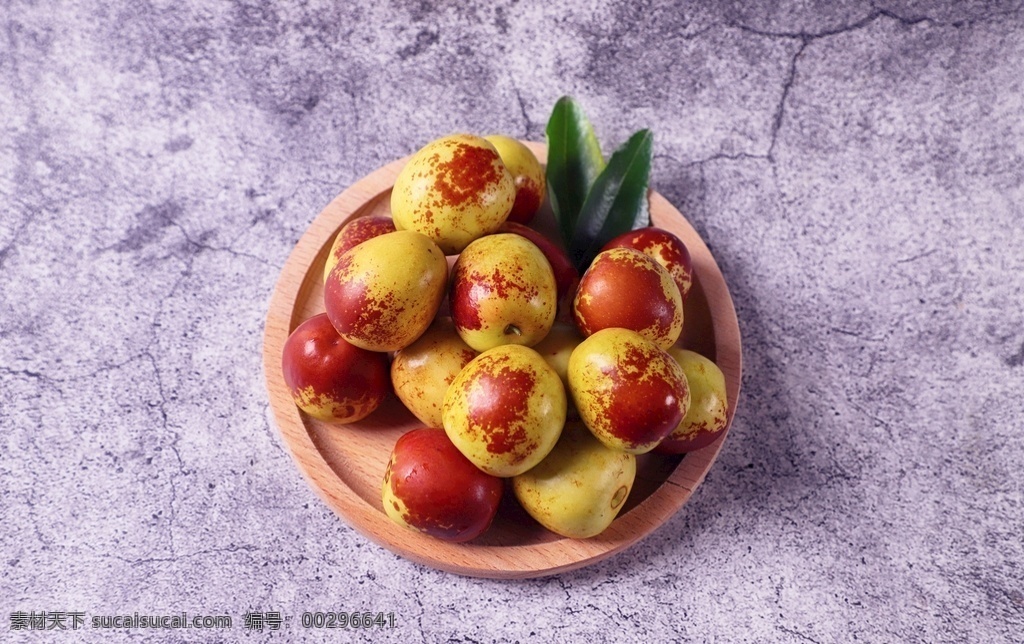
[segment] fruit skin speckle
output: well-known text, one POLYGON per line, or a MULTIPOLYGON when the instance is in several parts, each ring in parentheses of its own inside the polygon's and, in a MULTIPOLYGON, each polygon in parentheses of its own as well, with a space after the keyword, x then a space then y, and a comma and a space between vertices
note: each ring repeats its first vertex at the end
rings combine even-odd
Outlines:
POLYGON ((474 240, 497 230, 507 218, 514 203, 516 191, 514 180, 492 144, 481 137, 467 134, 456 134, 432 141, 416 153, 400 171, 391 194, 391 211, 397 228, 401 230, 415 230, 430 237, 447 254, 459 253, 474 240))
POLYGON ((696 450, 713 443, 728 426, 728 400, 725 376, 719 367, 711 360, 695 352, 672 346, 668 353, 679 363, 686 376, 691 396, 691 404, 680 424, 657 448, 658 453, 684 453, 696 450))
POLYGON ((441 250, 425 236, 412 231, 398 231, 369 239, 345 252, 329 275, 324 288, 324 301, 326 312, 338 332, 349 342, 367 350, 383 352, 396 351, 410 345, 428 328, 443 301, 447 280, 447 263, 441 250))
POLYGON ((468 347, 457 334, 450 317, 438 317, 424 334, 411 345, 397 352, 391 364, 391 380, 396 394, 409 410, 428 427, 442 427, 441 408, 448 387, 461 370, 477 356, 477 352, 468 347))
MULTIPOLYGON (((438 196, 438 207, 461 207, 470 202, 478 202, 481 194, 485 193, 490 185, 499 181, 501 168, 494 163, 494 152, 486 147, 473 145, 467 142, 458 141, 453 144, 451 158, 443 161, 436 155, 434 189, 438 196)), ((429 210, 423 214, 430 216, 429 210)))
POLYGON ((609 448, 596 439, 586 428, 578 423, 571 423, 566 427, 552 452, 537 466, 513 479, 512 486, 519 503, 534 519, 556 534, 572 538, 588 538, 598 535, 610 525, 622 508, 632 488, 636 474, 636 456, 609 448))
POLYGON ((388 516, 397 523, 446 541, 461 542, 472 540, 487 530, 496 514, 504 489, 502 480, 482 472, 459 452, 440 428, 421 428, 406 433, 396 442, 382 482, 382 506, 388 516))
POLYGON ((496 476, 509 477, 524 472, 539 463, 553 447, 560 434, 566 418, 567 398, 563 385, 557 374, 536 351, 519 345, 503 345, 480 354, 463 369, 448 388, 442 408, 444 430, 461 452, 482 470, 496 476))
POLYGON ((473 379, 466 379, 460 383, 469 401, 468 430, 478 435, 490 454, 507 455, 513 466, 521 463, 529 453, 537 448, 537 442, 529 437, 524 426, 529 414, 528 398, 536 383, 536 378, 532 369, 505 365, 489 370, 483 370, 473 379))
POLYGON ((557 284, 550 264, 540 249, 526 238, 516 234, 500 233, 477 239, 462 252, 454 266, 449 303, 456 330, 467 344, 478 351, 484 351, 503 344, 535 345, 546 336, 554 322, 557 311, 557 284))
POLYGON ((618 328, 600 330, 577 346, 570 357, 568 375, 571 395, 582 420, 595 436, 608 447, 634 454, 650 452, 678 426, 690 405, 690 395, 684 371, 670 355, 636 332, 618 328))
POLYGON ((357 218, 350 221, 341 228, 336 236, 324 266, 324 277, 325 281, 342 255, 348 250, 362 242, 377 236, 397 231, 391 217, 379 216, 367 216, 357 218))
POLYGON ((572 297, 579 282, 580 276, 577 270, 563 249, 556 243, 539 232, 525 225, 511 221, 507 221, 498 232, 519 234, 534 243, 541 251, 551 266, 555 277, 559 304, 566 300, 570 305, 572 297))
POLYGON ((573 302, 573 319, 580 331, 588 336, 606 328, 622 328, 636 331, 663 349, 670 347, 678 340, 683 328, 683 307, 679 289, 667 270, 650 257, 632 248, 612 248, 598 254, 582 277, 573 302))
POLYGON ((651 226, 624 233, 610 240, 601 250, 606 250, 618 247, 635 249, 649 256, 666 269, 674 280, 680 292, 681 299, 685 303, 693 283, 692 261, 688 248, 676 235, 663 229, 651 226))
POLYGON ((500 135, 493 135, 485 137, 497 150, 503 162, 513 176, 516 190, 515 200, 507 221, 523 224, 529 223, 542 205, 547 189, 545 170, 531 150, 521 142, 515 139, 500 135))
POLYGON ((326 422, 343 424, 361 420, 378 408, 389 390, 387 374, 389 368, 386 354, 372 352, 353 346, 339 335, 325 314, 319 314, 300 324, 289 336, 283 349, 282 366, 284 379, 297 406, 309 415, 326 422))

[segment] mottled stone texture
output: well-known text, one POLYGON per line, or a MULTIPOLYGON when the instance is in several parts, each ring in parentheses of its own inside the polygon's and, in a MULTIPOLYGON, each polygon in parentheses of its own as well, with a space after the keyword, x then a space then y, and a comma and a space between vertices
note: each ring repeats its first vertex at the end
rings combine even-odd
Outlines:
MULTIPOLYGON (((1020 2, 733 2, 682 4, 598 0, 572 10, 557 2, 446 3, 304 2, 6 2, 0 13, 0 598, 5 638, 44 642, 42 633, 8 633, 11 611, 187 612, 235 615, 231 632, 119 632, 123 640, 212 641, 242 639, 241 615, 248 610, 284 612, 288 639, 338 641, 340 633, 301 630, 301 611, 352 609, 395 612, 395 631, 348 634, 361 641, 1024 642, 1024 440, 1024 16, 1020 2), (371 170, 451 131, 501 132, 541 140, 549 109, 561 94, 574 94, 590 113, 607 150, 642 126, 656 132, 654 186, 684 210, 711 246, 732 290, 743 331, 745 370, 739 413, 720 460, 690 504, 645 542, 604 563, 555 578, 518 582, 465 579, 417 566, 365 541, 325 507, 301 478, 268 418, 260 357, 264 313, 278 273, 298 236, 330 198, 371 170)), ((112 634, 86 630, 77 640, 104 641, 112 634)))

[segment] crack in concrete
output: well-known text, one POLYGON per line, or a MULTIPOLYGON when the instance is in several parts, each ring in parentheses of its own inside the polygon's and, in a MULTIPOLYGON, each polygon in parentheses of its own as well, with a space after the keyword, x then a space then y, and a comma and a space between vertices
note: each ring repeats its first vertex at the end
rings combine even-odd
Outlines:
POLYGON ((229 553, 244 552, 254 552, 259 551, 259 547, 252 545, 238 545, 232 544, 228 546, 220 548, 214 548, 168 557, 151 557, 131 559, 112 554, 105 554, 94 551, 97 557, 104 559, 113 559, 127 563, 134 566, 155 563, 167 563, 174 562, 185 559, 229 553))
POLYGON ((419 608, 419 612, 415 615, 421 640, 426 644, 427 641, 423 624, 423 617, 426 611, 424 604, 419 592, 418 587, 414 584, 412 595, 417 607, 419 608))
MULTIPOLYGON (((1024 9, 1023 1, 1015 9, 992 14, 984 17, 949 23, 942 23, 924 15, 912 18, 905 17, 889 10, 876 8, 865 17, 851 24, 818 32, 796 31, 792 32, 763 30, 738 23, 728 23, 727 26, 762 37, 791 39, 800 40, 800 45, 791 58, 787 77, 784 82, 781 96, 775 111, 770 132, 770 144, 765 158, 772 163, 773 173, 777 172, 775 164, 775 151, 779 132, 784 122, 786 103, 796 78, 798 61, 810 43, 814 41, 865 28, 881 18, 888 18, 908 27, 924 23, 935 25, 946 25, 958 28, 964 25, 972 25, 982 20, 989 20, 1010 15, 1019 15, 1024 9)), ((723 158, 736 159, 728 155, 715 155, 707 160, 723 158)), ((757 155, 741 155, 747 158, 758 158, 757 155)), ((688 165, 700 164, 707 161, 698 161, 688 165)))
POLYGON ((666 157, 671 159, 683 167, 689 168, 694 167, 702 168, 704 164, 716 161, 745 161, 749 160, 766 161, 774 161, 768 154, 762 155, 743 152, 730 154, 719 152, 705 158, 688 162, 681 162, 667 155, 656 155, 666 157))
MULTIPOLYGON (((32 531, 42 551, 46 551, 60 547, 54 539, 48 539, 40 526, 40 517, 35 510, 41 496, 45 498, 46 483, 40 481, 40 472, 30 470, 29 475, 32 479, 32 484, 27 486, 28 494, 24 497, 25 503, 28 508, 27 517, 27 522, 31 524, 32 531)), ((46 452, 39 446, 36 435, 26 435, 24 439, 37 456, 29 462, 49 464, 46 452)))
POLYGON ((828 328, 830 331, 844 335, 855 337, 859 339, 874 342, 882 342, 888 339, 888 336, 865 336, 862 332, 855 330, 843 328, 843 327, 832 326, 828 328))
POLYGON ((939 251, 936 247, 907 258, 899 259, 893 262, 897 264, 909 263, 929 256, 939 251))
MULTIPOLYGON (((270 262, 264 258, 248 253, 236 250, 230 247, 213 246, 205 242, 204 238, 208 233, 201 235, 197 241, 176 218, 183 213, 183 209, 178 205, 176 212, 164 208, 158 207, 151 210, 150 217, 161 221, 163 227, 172 227, 179 231, 188 247, 194 249, 198 252, 202 251, 225 252, 235 257, 253 259, 269 266, 270 262)), ((120 251, 127 250, 119 245, 102 249, 120 251)), ((140 246, 126 249, 128 250, 139 250, 140 246)), ((244 229, 235 240, 239 238, 245 233, 244 229)), ((147 242, 152 240, 144 240, 147 242)))
POLYGON ((780 625, 781 626, 776 626, 777 629, 786 633, 797 637, 805 641, 811 642, 814 644, 820 644, 818 641, 800 632, 780 625))
POLYGON ((885 431, 890 444, 895 444, 895 435, 891 423, 883 419, 872 413, 863 407, 853 402, 853 400, 847 399, 847 404, 859 413, 875 422, 877 426, 881 427, 885 431))
POLYGON ((513 79, 510 78, 524 124, 523 139, 529 139, 534 125, 528 114, 522 94, 518 86, 513 79))
POLYGON ((925 22, 934 23, 930 18, 923 16, 915 18, 907 18, 888 10, 875 8, 871 13, 854 23, 817 32, 797 31, 791 32, 762 30, 739 23, 726 23, 729 27, 761 37, 798 40, 800 44, 790 59, 787 75, 783 83, 782 92, 774 113, 770 130, 770 141, 768 149, 764 157, 772 164, 774 174, 778 171, 775 166, 775 151, 779 134, 785 119, 786 104, 796 79, 798 62, 808 46, 814 41, 865 28, 881 18, 891 19, 909 27, 925 22))
POLYGON ((36 381, 49 382, 51 379, 45 374, 28 369, 12 369, 8 367, 0 366, 0 372, 10 377, 16 378, 23 377, 36 381))
POLYGON ((271 445, 282 455, 287 455, 287 453, 281 444, 281 441, 276 430, 276 420, 273 419, 269 401, 261 404, 263 411, 263 416, 262 431, 266 434, 271 445))
POLYGON ((794 39, 808 42, 858 30, 866 27, 880 18, 888 18, 896 21, 906 26, 912 26, 925 22, 936 24, 934 20, 925 16, 914 18, 907 18, 899 15, 889 10, 875 8, 875 10, 856 22, 843 26, 817 32, 797 31, 792 32, 763 30, 739 23, 727 23, 727 26, 738 29, 745 32, 764 37, 794 39))
POLYGON ((766 157, 774 166, 775 160, 774 151, 777 143, 778 135, 784 121, 786 103, 796 78, 797 66, 799 59, 809 44, 811 40, 804 39, 790 60, 788 75, 784 82, 781 96, 774 115, 770 132, 770 142, 766 157))
POLYGON ((177 445, 181 437, 180 432, 171 427, 167 410, 167 406, 170 402, 166 394, 160 369, 156 359, 148 346, 142 355, 149 359, 154 372, 155 383, 160 400, 155 405, 161 415, 161 427, 172 435, 169 447, 177 462, 177 473, 172 473, 168 478, 171 494, 168 503, 168 531, 169 549, 173 556, 176 556, 175 552, 174 527, 177 521, 177 512, 176 503, 178 496, 176 478, 188 474, 177 445))
MULTIPOLYGON (((179 222, 171 222, 171 225, 178 228, 188 245, 200 251, 225 252, 235 257, 252 259, 270 267, 270 262, 264 258, 248 253, 236 250, 230 247, 213 246, 201 241, 194 240, 179 222)), ((245 231, 243 231, 236 239, 241 237, 245 231)))
POLYGON ((169 551, 175 556, 174 528, 177 518, 176 502, 178 498, 177 477, 187 475, 188 471, 185 466, 178 445, 181 439, 180 428, 174 428, 170 420, 167 408, 173 401, 167 394, 164 384, 162 372, 152 349, 157 342, 159 337, 156 331, 161 326, 160 320, 163 315, 166 302, 176 294, 183 283, 193 274, 194 255, 187 255, 183 258, 177 258, 184 262, 183 270, 166 295, 160 299, 157 310, 150 324, 152 335, 148 343, 138 355, 148 359, 153 369, 155 382, 159 399, 155 406, 159 411, 162 429, 170 433, 171 437, 168 447, 174 455, 177 462, 177 472, 170 475, 168 482, 171 489, 171 497, 169 501, 168 522, 169 551))

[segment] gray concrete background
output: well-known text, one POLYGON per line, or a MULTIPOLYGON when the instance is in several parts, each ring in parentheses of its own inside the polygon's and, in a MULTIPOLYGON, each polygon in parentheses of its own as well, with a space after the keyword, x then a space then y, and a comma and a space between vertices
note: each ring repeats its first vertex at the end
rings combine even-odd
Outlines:
POLYGON ((8 632, 14 611, 232 614, 232 631, 121 631, 117 639, 163 641, 258 641, 239 625, 246 611, 279 611, 293 618, 274 640, 396 641, 1024 642, 1024 446, 1024 11, 1014 2, 589 3, 574 10, 555 2, 419 3, 100 2, 2 2, 0 73, 0 640, 105 642, 111 632, 8 632), (578 97, 608 150, 642 126, 656 135, 653 185, 688 215, 714 251, 735 298, 745 345, 744 391, 730 440, 694 500, 643 543, 602 564, 554 578, 509 583, 462 578, 414 565, 366 541, 337 518, 305 484, 269 421, 260 358, 264 314, 277 275, 297 238, 330 198, 368 172, 449 131, 502 132, 539 141, 552 104, 563 93, 578 97), (352 633, 303 630, 301 612, 338 609, 394 612, 395 630, 352 633))

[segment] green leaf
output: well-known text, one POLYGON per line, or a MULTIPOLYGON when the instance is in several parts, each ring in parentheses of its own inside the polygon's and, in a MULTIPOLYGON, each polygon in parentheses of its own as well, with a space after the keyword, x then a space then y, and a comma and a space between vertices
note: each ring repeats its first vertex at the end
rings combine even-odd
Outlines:
POLYGON ((584 272, 601 247, 616 236, 637 228, 649 225, 648 184, 651 162, 653 134, 647 129, 636 132, 611 157, 607 166, 596 179, 582 207, 573 232, 568 243, 570 257, 580 272, 584 272))
POLYGON ((546 128, 548 154, 546 175, 550 202, 564 242, 568 247, 581 209, 594 182, 605 167, 605 162, 592 126, 580 106, 570 97, 564 96, 555 104, 546 128))

